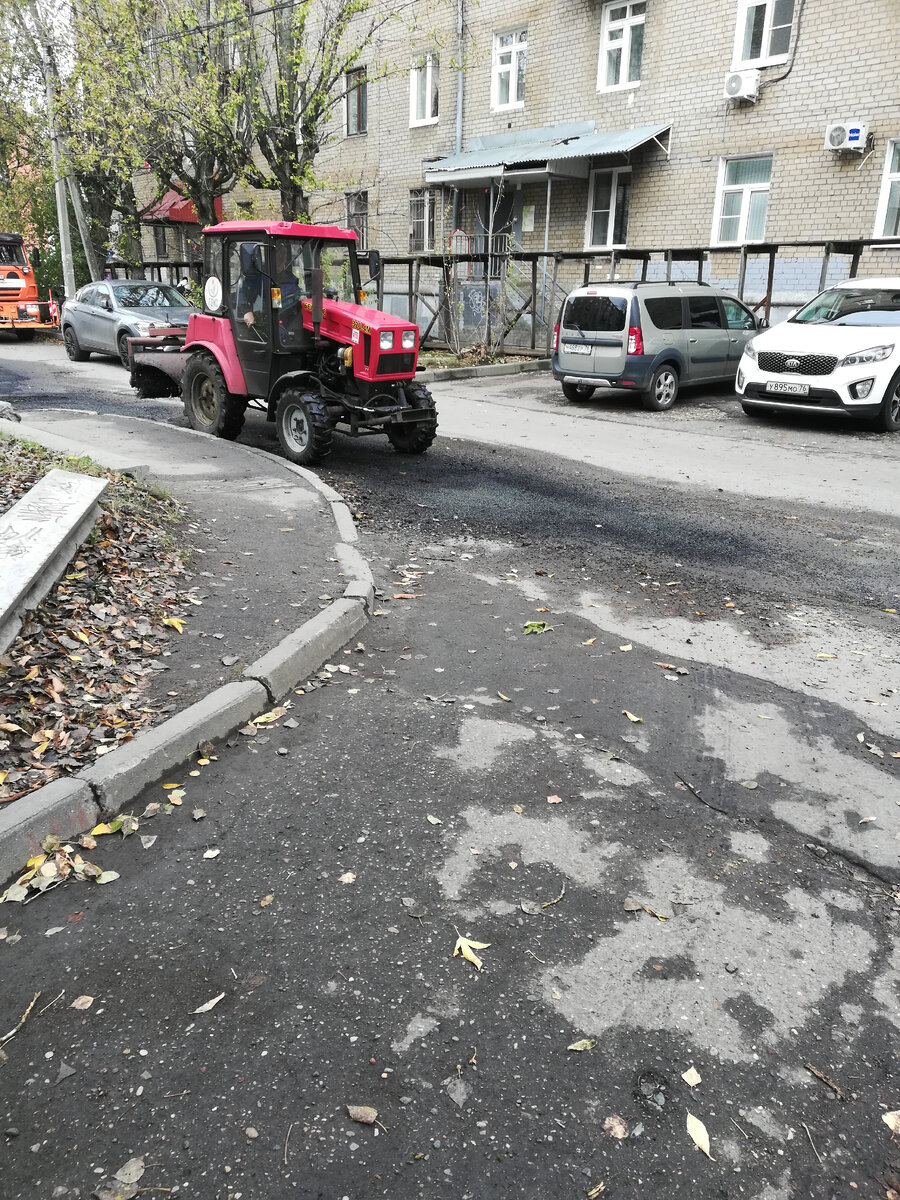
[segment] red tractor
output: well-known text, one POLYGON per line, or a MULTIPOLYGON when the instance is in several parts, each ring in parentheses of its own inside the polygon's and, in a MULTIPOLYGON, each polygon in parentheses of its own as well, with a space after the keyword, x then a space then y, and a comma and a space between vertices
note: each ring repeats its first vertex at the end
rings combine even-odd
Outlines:
MULTIPOLYGON (((142 398, 181 394, 188 422, 195 429, 233 440, 241 431, 247 406, 261 408, 274 423, 284 454, 295 463, 310 464, 329 454, 335 427, 355 437, 383 432, 398 452, 417 455, 427 450, 437 434, 436 409, 430 391, 415 382, 419 336, 416 324, 366 306, 353 232, 336 227, 283 222, 231 221, 204 229, 203 313, 191 313, 186 332, 156 328, 148 338, 131 338, 131 383, 142 398)), ((375 250, 368 254, 369 283, 380 275, 380 256, 375 250)))

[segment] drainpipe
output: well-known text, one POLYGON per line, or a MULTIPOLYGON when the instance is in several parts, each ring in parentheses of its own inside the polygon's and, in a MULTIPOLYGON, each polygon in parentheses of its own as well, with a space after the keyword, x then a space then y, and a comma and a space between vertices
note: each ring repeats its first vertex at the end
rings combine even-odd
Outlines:
MULTIPOLYGON (((462 149, 464 82, 465 75, 463 61, 464 0, 457 0, 457 40, 456 49, 457 71, 456 141, 455 146, 457 155, 462 149)), ((454 188, 452 211, 452 221, 453 229, 457 229, 459 187, 454 188)))

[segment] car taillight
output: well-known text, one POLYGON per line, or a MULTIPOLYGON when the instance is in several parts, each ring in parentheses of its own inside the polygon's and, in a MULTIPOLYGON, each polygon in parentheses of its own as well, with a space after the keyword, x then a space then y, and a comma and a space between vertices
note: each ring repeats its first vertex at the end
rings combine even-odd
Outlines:
POLYGON ((640 326, 631 326, 628 331, 627 352, 630 355, 643 355, 644 351, 642 339, 642 334, 640 326))
POLYGON ((557 324, 554 329, 552 340, 551 349, 556 350, 558 346, 559 332, 559 325, 557 324))

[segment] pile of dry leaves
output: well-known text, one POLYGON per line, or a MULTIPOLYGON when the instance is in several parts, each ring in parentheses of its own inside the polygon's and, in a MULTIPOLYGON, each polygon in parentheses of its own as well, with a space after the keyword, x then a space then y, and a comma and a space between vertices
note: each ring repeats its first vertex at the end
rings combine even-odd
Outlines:
POLYGON ((67 459, 28 443, 4 439, 0 443, 3 470, 0 482, 0 514, 8 509, 53 466, 108 478, 98 523, 59 583, 26 619, 20 634, 0 657, 0 804, 14 800, 58 776, 88 764, 154 720, 154 711, 141 702, 153 664, 176 629, 180 634, 186 609, 200 601, 183 589, 184 564, 169 531, 180 517, 180 506, 173 499, 155 496, 131 478, 100 470, 87 459, 67 459))

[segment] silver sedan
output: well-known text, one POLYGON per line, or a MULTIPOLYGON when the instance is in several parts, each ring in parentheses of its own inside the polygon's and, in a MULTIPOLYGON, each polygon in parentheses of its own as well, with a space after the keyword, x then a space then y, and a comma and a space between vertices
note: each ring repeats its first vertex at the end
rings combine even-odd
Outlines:
POLYGON ((170 326, 186 328, 190 314, 199 310, 172 285, 143 280, 107 280, 88 284, 80 289, 75 298, 65 304, 62 316, 62 333, 68 357, 75 362, 86 361, 92 351, 117 355, 125 366, 129 366, 127 338, 147 335, 151 326, 170 326))

